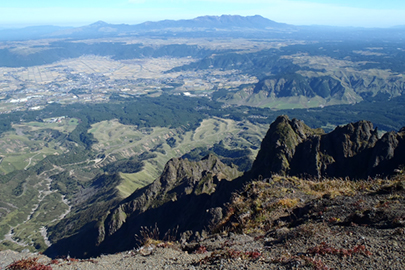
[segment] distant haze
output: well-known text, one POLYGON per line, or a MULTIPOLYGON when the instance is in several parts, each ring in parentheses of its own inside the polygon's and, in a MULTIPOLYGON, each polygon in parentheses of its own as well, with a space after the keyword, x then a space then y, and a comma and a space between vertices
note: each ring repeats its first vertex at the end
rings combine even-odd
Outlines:
POLYGON ((12 1, 0 1, 0 28, 21 27, 39 25, 82 26, 100 20, 115 24, 121 23, 130 24, 136 24, 147 21, 157 21, 167 19, 190 19, 198 16, 209 15, 236 14, 245 16, 258 14, 278 22, 297 25, 321 25, 367 27, 390 27, 400 25, 405 25, 405 1, 393 0, 378 1, 374 0, 359 0, 355 1, 339 0, 324 1, 320 0, 252 0, 248 1, 236 0, 202 0, 198 1, 188 0, 118 0, 114 1, 106 0, 88 0, 84 1, 74 0, 66 1, 56 0, 52 1, 48 0, 16 0, 12 1))

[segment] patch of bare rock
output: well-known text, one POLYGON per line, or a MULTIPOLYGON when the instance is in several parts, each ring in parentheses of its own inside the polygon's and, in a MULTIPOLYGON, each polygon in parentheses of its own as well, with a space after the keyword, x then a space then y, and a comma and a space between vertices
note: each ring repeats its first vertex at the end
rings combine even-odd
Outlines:
POLYGON ((266 235, 252 236, 235 234, 231 233, 225 236, 218 234, 197 242, 182 244, 170 244, 162 242, 156 245, 153 244, 125 252, 101 256, 96 258, 79 260, 72 258, 51 259, 40 254, 22 253, 11 251, 0 251, 0 269, 13 269, 6 267, 14 262, 30 258, 38 258, 37 263, 51 268, 34 268, 47 270, 54 269, 75 269, 89 270, 96 269, 237 269, 405 269, 405 248, 404 244, 405 236, 403 228, 389 229, 378 229, 362 226, 334 226, 330 227, 322 223, 316 223, 312 227, 291 229, 284 227, 273 231, 266 235))

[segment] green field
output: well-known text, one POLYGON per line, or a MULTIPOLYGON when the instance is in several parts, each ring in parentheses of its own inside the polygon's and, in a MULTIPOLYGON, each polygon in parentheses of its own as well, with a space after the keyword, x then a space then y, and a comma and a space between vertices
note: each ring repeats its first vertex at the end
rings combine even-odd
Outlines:
POLYGON ((0 217, 0 235, 3 235, 0 239, 0 250, 12 247, 17 250, 28 248, 32 251, 39 250, 44 250, 46 246, 40 231, 41 226, 47 226, 56 222, 61 215, 65 213, 68 208, 66 204, 62 203, 61 195, 55 191, 50 191, 49 186, 49 182, 42 176, 31 175, 25 178, 23 174, 19 175, 17 174, 14 180, 4 184, 0 184, 1 189, 0 194, 2 208, 8 214, 0 217), (20 195, 15 195, 15 190, 22 183, 22 191, 20 195), (11 232, 11 228, 13 233, 12 237, 3 237, 7 234, 11 232))
POLYGON ((111 193, 106 189, 107 194, 116 194, 121 199, 128 197, 136 190, 150 183, 159 176, 168 160, 175 157, 180 157, 194 149, 200 147, 208 148, 219 143, 227 149, 251 149, 251 158, 253 159, 267 130, 268 125, 257 125, 247 121, 237 122, 229 119, 211 118, 202 121, 199 127, 191 131, 187 131, 186 127, 170 128, 162 127, 142 128, 132 125, 123 125, 116 120, 104 121, 93 124, 89 131, 99 141, 93 145, 89 156, 80 161, 76 154, 72 161, 58 166, 52 165, 38 171, 38 165, 44 166, 42 161, 46 158, 69 154, 74 148, 67 146, 67 136, 78 124, 77 119, 63 119, 59 122, 48 123, 49 118, 42 122, 21 123, 13 125, 14 130, 4 133, 0 139, 0 155, 1 159, 0 172, 8 175, 0 183, 0 250, 7 249, 21 250, 27 248, 32 251, 43 250, 47 247, 43 234, 46 227, 55 224, 69 209, 67 202, 62 200, 62 194, 68 194, 68 199, 76 201, 68 204, 74 206, 80 198, 74 196, 72 188, 77 188, 78 183, 84 186, 102 171, 104 167, 115 162, 135 158, 143 153, 153 154, 153 158, 144 160, 142 169, 135 173, 127 173, 119 172, 120 180, 110 186, 119 193, 111 193), (51 189, 52 175, 65 173, 68 178, 61 178, 60 182, 56 182, 56 189, 51 189))
POLYGON ((66 151, 66 148, 61 145, 63 142, 62 134, 69 134, 78 124, 77 119, 64 119, 59 123, 30 122, 23 124, 13 125, 14 131, 7 132, 0 137, 0 156, 1 160, 0 167, 0 173, 6 174, 16 170, 28 169, 28 168, 33 166, 46 157, 50 155, 58 155, 66 151), (53 134, 52 130, 62 133, 60 134, 53 134))
POLYGON ((0 178, 0 206, 2 210, 0 217, 0 250, 5 249, 21 250, 27 248, 33 251, 38 250, 44 250, 46 246, 40 231, 41 226, 47 226, 58 221, 60 216, 65 213, 68 207, 62 200, 61 195, 56 191, 50 191, 50 183, 46 173, 38 175, 31 169, 48 156, 59 155, 68 151, 64 146, 65 135, 69 134, 78 124, 77 119, 63 119, 59 123, 33 122, 13 125, 14 130, 3 134, 0 138, 0 155, 1 159, 0 170, 1 174, 8 174, 6 179, 0 178), (12 237, 4 238, 5 235, 9 233, 12 228, 13 232, 12 237), (10 173, 14 172, 14 176, 10 173))
MULTIPOLYGON (((121 174, 125 180, 117 187, 122 196, 126 197, 138 188, 150 183, 159 176, 166 162, 172 158, 181 156, 198 147, 202 147, 211 146, 220 142, 231 149, 254 146, 258 147, 267 130, 268 125, 256 125, 247 121, 239 122, 228 119, 212 118, 204 120, 196 130, 192 131, 184 132, 181 128, 175 129, 156 127, 139 129, 135 126, 126 125, 120 124, 117 120, 105 121, 94 124, 89 132, 98 140, 97 144, 93 145, 93 149, 106 155, 106 158, 100 163, 123 159, 149 151, 155 153, 157 157, 147 161, 142 171, 134 174, 121 174), (175 146, 170 146, 166 140, 170 138, 174 138, 176 142, 175 146)), ((256 150, 252 150, 252 160, 257 152, 256 150)))

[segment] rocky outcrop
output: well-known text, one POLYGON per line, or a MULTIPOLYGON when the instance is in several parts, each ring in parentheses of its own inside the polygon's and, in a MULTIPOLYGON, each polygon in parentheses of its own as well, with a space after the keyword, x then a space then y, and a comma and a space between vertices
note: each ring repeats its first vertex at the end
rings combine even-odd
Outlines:
MULTIPOLYGON (((293 159, 297 154, 296 152, 309 137, 316 138, 324 132, 320 129, 314 130, 305 125, 304 122, 295 119, 291 120, 286 116, 279 116, 272 124, 261 144, 261 148, 254 162, 251 170, 249 174, 253 176, 260 176, 267 177, 274 173, 289 174, 291 170, 291 163, 293 159)), ((306 145, 311 149, 314 147, 311 145, 306 145)))
MULTIPOLYGON (((129 197, 110 214, 104 223, 106 236, 111 236, 118 231, 129 216, 142 213, 150 209, 155 209, 169 202, 174 202, 188 195, 213 194, 217 185, 222 180, 231 180, 237 178, 240 174, 236 168, 226 166, 215 156, 211 154, 198 162, 192 162, 185 159, 174 158, 167 163, 160 177, 147 187, 136 192, 129 197)), ((98 245, 105 239, 99 238, 98 245)))
POLYGON ((275 174, 316 177, 337 177, 364 178, 379 174, 388 175, 405 163, 405 127, 398 132, 388 132, 379 139, 377 131, 369 121, 361 121, 339 127, 327 134, 321 129, 312 129, 297 119, 290 120, 287 116, 280 116, 271 125, 263 141, 259 152, 251 170, 241 177, 235 168, 224 165, 216 156, 210 155, 198 162, 192 162, 186 159, 172 159, 167 163, 161 176, 151 184, 138 190, 100 217, 99 221, 90 222, 81 228, 78 233, 65 239, 60 240, 47 251, 48 255, 70 255, 76 257, 90 257, 105 253, 113 253, 133 248, 137 243, 135 237, 142 227, 151 227, 157 225, 162 233, 177 227, 179 232, 200 232, 223 218, 223 206, 229 201, 233 193, 239 190, 251 179, 268 178, 275 174))
POLYGON ((367 121, 361 121, 338 127, 332 132, 325 134, 320 130, 311 129, 301 121, 294 119, 290 120, 287 116, 279 116, 271 126, 262 143, 261 148, 249 174, 253 177, 268 177, 274 174, 319 177, 339 177, 362 178, 379 174, 389 175, 399 166, 405 163, 405 128, 398 132, 388 132, 379 139, 377 129, 373 129, 372 123, 367 121))
POLYGON ((69 238, 60 240, 46 252, 50 255, 70 253, 76 257, 86 257, 93 256, 103 253, 108 253, 126 250, 132 248, 137 243, 134 235, 138 233, 142 226, 153 226, 157 223, 161 232, 165 232, 178 226, 180 231, 194 230, 198 231, 208 227, 210 223, 218 221, 222 214, 221 205, 230 197, 213 196, 221 182, 227 182, 238 177, 241 173, 235 167, 231 167, 224 164, 215 156, 210 154, 200 161, 194 162, 184 159, 173 158, 167 163, 160 177, 151 184, 136 191, 98 221, 84 226, 79 233, 69 238))

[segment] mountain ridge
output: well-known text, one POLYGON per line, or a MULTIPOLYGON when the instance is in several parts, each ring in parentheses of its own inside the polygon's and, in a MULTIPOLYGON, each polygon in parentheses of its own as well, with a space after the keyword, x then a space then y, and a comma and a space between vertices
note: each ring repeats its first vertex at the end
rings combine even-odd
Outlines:
POLYGON ((277 175, 298 175, 312 178, 331 177, 362 179, 379 174, 392 175, 397 168, 405 163, 405 127, 398 132, 388 132, 379 139, 377 130, 367 121, 361 121, 342 126, 329 133, 324 133, 322 129, 311 129, 298 119, 290 119, 284 115, 278 117, 271 125, 262 143, 261 148, 250 171, 238 178, 235 169, 222 164, 217 157, 210 155, 198 162, 191 162, 186 159, 172 159, 167 163, 161 176, 148 186, 136 191, 97 221, 92 222, 82 227, 78 234, 58 241, 45 252, 49 255, 69 253, 77 257, 86 257, 95 256, 101 253, 112 253, 129 249, 136 245, 136 240, 127 236, 136 234, 142 227, 157 224, 162 231, 169 231, 178 226, 179 232, 185 240, 197 237, 206 230, 213 227, 224 218, 226 204, 231 198, 232 194, 254 179, 267 179, 277 175), (220 179, 225 179, 233 181, 220 181, 220 179))
POLYGON ((162 32, 171 32, 175 33, 180 32, 207 31, 211 32, 216 31, 269 31, 273 29, 285 30, 294 26, 276 22, 258 15, 253 16, 225 15, 220 16, 201 16, 193 19, 150 21, 132 25, 128 24, 110 24, 103 21, 98 21, 89 25, 55 32, 49 35, 53 37, 94 37, 115 36, 138 35, 148 33, 153 35, 162 32))
POLYGON ((265 29, 268 27, 282 28, 290 26, 283 23, 279 23, 263 17, 259 15, 250 16, 230 15, 222 15, 220 16, 200 16, 193 19, 185 20, 166 20, 154 22, 146 22, 136 25, 137 28, 142 29, 155 29, 172 27, 193 28, 207 28, 230 29, 242 28, 257 29, 265 29))
POLYGON ((240 175, 236 168, 225 165, 215 156, 211 154, 197 162, 192 162, 185 159, 174 158, 168 161, 160 177, 151 184, 136 191, 131 195, 96 221, 91 222, 83 227, 77 234, 65 239, 61 239, 46 252, 51 255, 70 252, 71 255, 78 257, 86 257, 103 253, 115 252, 115 250, 125 250, 136 244, 136 239, 123 236, 136 233, 144 226, 151 226, 155 223, 159 224, 161 230, 166 231, 178 225, 183 232, 187 228, 204 229, 204 225, 208 225, 207 221, 211 219, 213 223, 221 216, 214 209, 206 212, 207 207, 213 204, 217 204, 212 198, 211 194, 215 193, 216 188, 240 175), (194 218, 188 219, 181 216, 186 213, 194 218), (83 243, 78 246, 78 241, 83 243))
POLYGON ((136 24, 113 24, 102 21, 98 21, 90 24, 77 27, 67 27, 51 26, 55 29, 49 29, 45 31, 38 31, 45 26, 36 26, 27 28, 15 29, 0 29, 0 33, 2 33, 1 40, 17 40, 32 39, 55 38, 92 38, 153 35, 164 36, 179 36, 190 35, 194 37, 211 37, 215 34, 219 37, 251 37, 282 38, 292 38, 295 34, 298 39, 337 39, 345 37, 352 39, 357 39, 368 36, 372 31, 387 38, 398 37, 402 36, 403 27, 395 27, 384 29, 344 27, 330 26, 300 26, 277 22, 258 15, 249 16, 231 15, 212 16, 206 15, 191 19, 148 21, 136 24), (329 34, 333 31, 333 35, 329 34))

